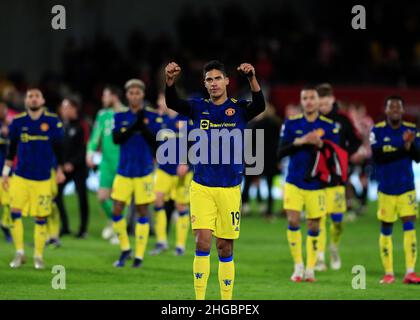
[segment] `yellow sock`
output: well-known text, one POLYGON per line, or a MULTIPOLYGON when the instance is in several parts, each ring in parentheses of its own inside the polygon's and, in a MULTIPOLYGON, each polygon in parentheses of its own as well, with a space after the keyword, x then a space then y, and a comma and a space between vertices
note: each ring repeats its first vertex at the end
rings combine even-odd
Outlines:
POLYGON ((135 231, 136 241, 136 246, 135 257, 141 259, 145 258, 144 257, 144 253, 146 248, 149 235, 150 225, 147 217, 142 217, 138 219, 138 220, 135 231))
POLYGON ((318 255, 323 257, 324 259, 326 245, 327 239, 327 215, 324 215, 324 216, 320 218, 319 233, 319 240, 318 251, 318 255))
POLYGON ((129 237, 128 237, 126 221, 124 217, 122 215, 120 216, 113 216, 113 228, 118 237, 120 244, 121 251, 126 251, 130 249, 129 237))
POLYGON ((379 242, 380 248, 380 253, 383 266, 386 274, 393 274, 393 251, 392 236, 391 234, 387 235, 385 235, 381 233, 379 242))
POLYGON ((4 205, 3 208, 1 223, 1 225, 7 228, 11 228, 10 227, 13 223, 12 218, 11 220, 10 206, 6 205, 4 205))
POLYGON ((314 269, 315 265, 316 265, 318 249, 319 241, 319 232, 313 232, 309 230, 308 233, 306 240, 306 245, 307 259, 306 268, 309 269, 314 269))
POLYGON ((295 228, 289 226, 287 232, 287 237, 292 257, 295 265, 303 263, 302 252, 302 235, 299 227, 295 228))
POLYGON ((196 252, 193 264, 194 286, 195 290, 196 300, 204 300, 206 292, 207 284, 210 272, 210 253, 208 252, 196 251, 196 252))
POLYGON ((58 239, 59 237, 60 217, 59 211, 57 205, 54 200, 52 204, 52 211, 50 216, 48 217, 47 222, 48 234, 50 239, 58 239))
POLYGON ((34 236, 35 248, 34 252, 34 256, 36 257, 40 257, 42 258, 45 245, 47 236, 47 228, 46 219, 37 219, 36 221, 35 219, 34 236))
POLYGON ((218 274, 220 287, 221 297, 222 300, 232 300, 234 282, 235 272, 234 264, 232 255, 231 257, 225 258, 219 257, 219 265, 218 274))
POLYGON ((167 243, 167 217, 165 209, 163 207, 161 208, 155 207, 155 227, 156 239, 158 243, 167 243))
POLYGON ((16 251, 18 251, 23 252, 24 248, 24 244, 23 237, 24 233, 23 224, 21 213, 17 212, 12 212, 11 215, 13 223, 12 224, 10 229, 15 247, 16 251))
POLYGON ((414 270, 416 262, 417 254, 416 236, 416 232, 415 228, 410 230, 405 230, 404 233, 404 245, 405 259, 407 272, 414 272, 414 270))
POLYGON ((187 212, 180 213, 180 214, 176 223, 176 247, 178 248, 185 249, 186 245, 186 243, 189 231, 190 219, 189 215, 187 210, 187 212))
POLYGON ((336 214, 331 214, 332 222, 330 228, 330 233, 331 243, 337 246, 338 246, 341 239, 341 236, 343 231, 343 227, 342 223, 343 215, 342 213, 334 213, 336 214))

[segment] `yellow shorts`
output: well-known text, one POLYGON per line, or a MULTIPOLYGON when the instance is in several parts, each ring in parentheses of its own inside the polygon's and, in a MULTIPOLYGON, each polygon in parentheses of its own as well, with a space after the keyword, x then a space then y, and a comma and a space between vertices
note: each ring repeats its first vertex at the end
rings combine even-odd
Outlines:
POLYGON ((155 177, 155 184, 154 188, 155 192, 163 193, 165 196, 165 201, 171 199, 180 204, 189 204, 189 189, 193 176, 193 172, 188 172, 182 179, 176 175, 171 175, 160 169, 157 169, 155 177))
POLYGON ((171 199, 173 199, 176 203, 181 204, 189 204, 190 202, 190 187, 193 177, 193 173, 194 172, 190 171, 183 177, 182 178, 178 177, 176 187, 172 190, 171 195, 171 199))
POLYGON ((228 188, 222 187, 208 187, 192 181, 190 188, 190 207, 192 230, 205 229, 213 231, 214 236, 224 239, 235 239, 239 238, 240 228, 241 194, 240 185, 228 188))
POLYGON ((128 205, 131 201, 132 195, 134 195, 134 200, 136 205, 148 204, 155 201, 155 194, 153 191, 153 173, 149 174, 149 175, 142 177, 131 178, 122 176, 117 174, 114 180, 112 188, 111 198, 118 201, 124 202, 128 205))
MULTIPOLYGON (((3 180, 4 179, 0 178, 0 203, 2 206, 9 205, 10 203, 10 197, 9 193, 10 189, 7 191, 3 188, 3 180)), ((11 183, 12 177, 9 177, 9 184, 11 183)))
POLYGON ((53 169, 51 171, 50 183, 51 181, 52 196, 54 200, 58 194, 58 186, 56 180, 56 171, 57 170, 53 169))
POLYGON ((284 210, 290 210, 302 212, 305 207, 306 215, 306 219, 315 219, 320 218, 326 215, 326 194, 325 189, 315 190, 305 190, 298 187, 294 185, 289 183, 285 183, 284 188, 284 210))
POLYGON ((338 213, 345 213, 347 209, 346 203, 345 188, 344 186, 336 186, 332 187, 325 188, 326 192, 326 206, 327 214, 338 213))
POLYGON ((51 184, 51 179, 41 181, 31 180, 15 175, 14 175, 10 182, 9 190, 10 198, 10 205, 11 209, 17 209, 25 216, 45 217, 51 214, 52 195, 51 184))
POLYGON ((178 180, 178 176, 176 175, 171 175, 164 171, 165 170, 157 169, 156 171, 154 185, 154 191, 159 193, 163 193, 165 196, 165 201, 168 201, 173 190, 176 188, 178 180))
POLYGON ((418 217, 418 205, 416 197, 416 192, 413 190, 400 195, 389 195, 379 192, 378 193, 378 207, 377 216, 380 221, 391 223, 395 222, 399 217, 414 216, 418 217))

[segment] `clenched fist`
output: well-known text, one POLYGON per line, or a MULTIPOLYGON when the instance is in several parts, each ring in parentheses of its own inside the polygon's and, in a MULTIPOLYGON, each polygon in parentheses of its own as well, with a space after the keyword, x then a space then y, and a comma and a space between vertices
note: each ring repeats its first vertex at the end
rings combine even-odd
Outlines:
POLYGON ((247 63, 242 63, 237 69, 240 73, 249 78, 251 78, 255 76, 255 69, 251 64, 247 63))
POLYGON ((166 83, 168 86, 172 86, 174 82, 176 77, 180 74, 181 70, 181 69, 178 64, 174 62, 170 62, 165 68, 166 83))

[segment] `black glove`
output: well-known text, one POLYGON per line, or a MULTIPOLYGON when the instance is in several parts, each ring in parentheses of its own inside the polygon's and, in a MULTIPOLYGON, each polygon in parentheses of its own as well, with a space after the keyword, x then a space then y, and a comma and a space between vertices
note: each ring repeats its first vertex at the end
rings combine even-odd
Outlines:
POLYGON ((252 78, 254 75, 253 71, 248 71, 250 72, 246 73, 245 72, 241 70, 240 73, 241 75, 248 78, 252 78))

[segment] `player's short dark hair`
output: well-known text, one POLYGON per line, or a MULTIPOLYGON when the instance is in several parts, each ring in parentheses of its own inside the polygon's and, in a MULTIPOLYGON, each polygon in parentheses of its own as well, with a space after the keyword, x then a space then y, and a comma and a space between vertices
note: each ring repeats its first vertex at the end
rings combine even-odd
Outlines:
POLYGON ((39 86, 31 85, 29 86, 28 86, 25 92, 25 94, 28 94, 28 92, 32 91, 36 91, 34 90, 41 92, 41 94, 43 94, 42 91, 39 86))
POLYGON ((392 95, 388 96, 385 100, 385 106, 387 106, 387 105, 390 100, 396 100, 400 101, 403 106, 404 106, 404 100, 401 96, 397 95, 392 95))
POLYGON ((307 91, 312 90, 317 91, 317 87, 315 85, 311 84, 308 84, 304 85, 301 89, 301 91, 307 91))
POLYGON ((203 77, 205 78, 206 73, 212 70, 218 70, 222 72, 225 77, 227 76, 225 65, 221 62, 217 60, 213 60, 206 63, 203 68, 203 77))
POLYGON ((123 94, 122 90, 118 87, 114 85, 106 85, 104 88, 104 90, 108 90, 112 93, 110 94, 117 96, 120 100, 123 94))
POLYGON ((321 83, 323 84, 319 84, 316 88, 317 91, 319 96, 321 97, 325 97, 332 96, 334 95, 332 86, 328 83, 321 83))

